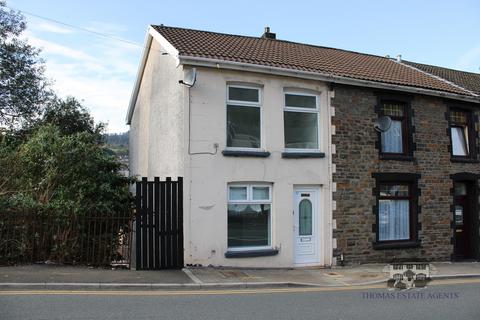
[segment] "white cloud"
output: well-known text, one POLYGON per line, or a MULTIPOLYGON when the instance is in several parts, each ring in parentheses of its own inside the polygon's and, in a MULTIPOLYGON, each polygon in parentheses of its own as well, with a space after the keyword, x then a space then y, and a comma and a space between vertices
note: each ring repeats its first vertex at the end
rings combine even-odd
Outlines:
POLYGON ((46 76, 54 80, 53 87, 60 96, 73 96, 80 100, 90 111, 97 122, 108 122, 108 132, 122 132, 129 129, 125 124, 125 117, 132 88, 141 52, 140 47, 126 43, 81 32, 75 33, 74 37, 58 33, 56 34, 41 32, 37 29, 30 29, 26 33, 29 43, 42 49, 41 55, 46 59, 46 76))
POLYGON ((86 107, 90 110, 96 121, 106 122, 109 124, 108 131, 113 132, 119 132, 128 130, 128 127, 124 125, 126 110, 132 88, 132 81, 121 79, 114 77, 103 78, 101 74, 95 75, 89 72, 84 73, 78 72, 78 68, 82 68, 82 64, 61 63, 50 61, 47 65, 47 75, 54 79, 54 90, 61 96, 73 96, 81 100, 86 107))
POLYGON ((114 35, 123 33, 129 29, 124 25, 122 25, 114 23, 109 23, 97 21, 91 21, 86 29, 88 29, 97 32, 114 35))
POLYGON ((31 33, 26 33, 26 35, 30 44, 38 48, 42 49, 42 52, 47 55, 58 55, 79 60, 94 60, 93 57, 79 50, 72 49, 72 48, 55 43, 50 41, 44 40, 35 36, 31 33))
POLYGON ((56 23, 38 19, 39 18, 30 17, 28 23, 28 27, 38 32, 38 31, 43 32, 41 31, 60 34, 70 34, 74 32, 72 28, 56 23))
POLYGON ((462 70, 479 73, 480 71, 480 45, 473 47, 466 52, 458 58, 456 65, 456 68, 462 70))

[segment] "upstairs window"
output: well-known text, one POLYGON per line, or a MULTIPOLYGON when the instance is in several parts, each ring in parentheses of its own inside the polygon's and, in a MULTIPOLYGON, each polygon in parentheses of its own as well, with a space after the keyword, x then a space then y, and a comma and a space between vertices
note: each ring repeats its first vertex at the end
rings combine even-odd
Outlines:
POLYGON ((449 118, 450 126, 451 148, 452 156, 457 157, 469 157, 471 154, 471 149, 473 149, 475 145, 471 133, 473 133, 473 125, 471 121, 471 113, 461 110, 457 110, 451 109, 449 118))
POLYGON ((408 148, 408 129, 406 111, 406 104, 402 102, 394 102, 390 101, 388 102, 384 101, 381 105, 380 110, 380 116, 388 116, 392 120, 390 128, 385 132, 381 132, 381 153, 388 154, 407 155, 408 153, 407 146, 408 148))
POLYGON ((285 149, 293 151, 314 151, 319 149, 319 115, 318 96, 309 94, 286 93, 284 96, 284 131, 285 149))
POLYGON ((261 147, 261 91, 259 88, 242 86, 236 86, 228 85, 227 90, 227 148, 258 149, 261 147))

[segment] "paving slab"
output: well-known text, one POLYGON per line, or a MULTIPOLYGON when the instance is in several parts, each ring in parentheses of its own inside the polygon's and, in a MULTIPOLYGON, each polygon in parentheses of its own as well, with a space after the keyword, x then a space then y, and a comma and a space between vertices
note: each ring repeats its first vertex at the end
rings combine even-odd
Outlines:
POLYGON ((440 277, 449 277, 472 276, 480 276, 480 262, 439 262, 431 264, 431 272, 433 276, 440 277))
MULTIPOLYGON (((216 267, 190 268, 188 269, 198 284, 198 282, 206 284, 213 283, 246 283, 244 284, 276 283, 305 284, 319 286, 347 286, 386 282, 390 276, 388 264, 364 264, 362 265, 327 268, 306 268, 284 269, 254 269, 238 268, 216 267)), ((431 274, 433 278, 473 276, 480 277, 480 262, 443 262, 431 264, 431 274)))
MULTIPOLYGON (((307 284, 319 286, 341 286, 350 285, 351 279, 332 269, 304 268, 300 269, 246 269, 224 268, 190 268, 191 273, 203 283, 251 283, 277 283, 282 282, 284 283, 307 284)), ((370 282, 374 278, 379 280, 385 278, 382 276, 368 274, 368 279, 370 282)), ((367 280, 362 279, 364 283, 367 280)))
POLYGON ((27 265, 23 266, 16 266, 0 267, 0 283, 121 283, 130 284, 134 283, 145 284, 157 283, 174 284, 181 284, 192 283, 192 281, 185 273, 180 270, 139 271, 120 269, 113 269, 92 268, 81 266, 36 265, 27 265))

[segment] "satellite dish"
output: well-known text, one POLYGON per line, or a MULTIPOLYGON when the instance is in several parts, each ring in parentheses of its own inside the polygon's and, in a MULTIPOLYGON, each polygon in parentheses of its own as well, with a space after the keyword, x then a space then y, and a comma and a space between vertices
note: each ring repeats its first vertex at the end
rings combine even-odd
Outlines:
POLYGON ((185 74, 184 80, 180 80, 179 83, 185 85, 189 87, 193 87, 196 81, 196 68, 193 68, 186 71, 185 74))
POLYGON ((384 132, 388 131, 391 125, 392 121, 390 117, 388 116, 380 116, 376 122, 375 120, 374 129, 379 132, 384 132))

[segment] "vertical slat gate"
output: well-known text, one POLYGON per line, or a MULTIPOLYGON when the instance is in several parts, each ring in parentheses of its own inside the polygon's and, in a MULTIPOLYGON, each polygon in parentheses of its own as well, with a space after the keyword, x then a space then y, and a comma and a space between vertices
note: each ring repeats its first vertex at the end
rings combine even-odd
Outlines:
POLYGON ((135 230, 135 240, 136 244, 135 248, 136 256, 136 263, 137 269, 141 269, 141 264, 142 266, 141 259, 142 255, 141 254, 141 243, 142 245, 141 236, 141 230, 142 206, 141 207, 142 201, 142 188, 141 190, 142 185, 139 181, 136 184, 136 203, 135 230))
POLYGON ((166 200, 165 194, 166 184, 165 182, 161 182, 161 187, 160 208, 161 208, 160 215, 160 225, 161 229, 159 234, 161 245, 160 249, 159 254, 161 258, 161 264, 160 268, 163 269, 167 268, 166 259, 166 255, 164 254, 166 251, 166 243, 165 239, 166 229, 165 219, 166 213, 166 203, 165 198, 166 200))
POLYGON ((148 269, 152 270, 153 268, 154 270, 154 246, 153 248, 154 240, 154 236, 155 236, 153 232, 154 230, 153 211, 154 210, 153 203, 154 203, 153 198, 153 189, 154 185, 153 182, 148 182, 148 237, 148 269))
POLYGON ((167 177, 166 182, 166 230, 165 234, 166 246, 166 267, 171 269, 172 265, 172 261, 171 257, 172 253, 171 224, 172 217, 171 202, 171 195, 172 185, 171 178, 167 177))
POLYGON ((177 230, 179 231, 178 238, 178 250, 182 252, 183 253, 178 255, 178 260, 177 265, 184 267, 184 257, 183 252, 184 248, 183 227, 183 179, 182 177, 178 177, 177 189, 178 189, 177 197, 178 205, 178 223, 177 230))
POLYGON ((147 270, 170 269, 182 268, 184 264, 183 253, 183 180, 180 176, 177 181, 173 181, 169 176, 163 182, 156 176, 152 182, 144 177, 141 181, 136 183, 136 268, 139 270, 147 270))
POLYGON ((142 180, 142 213, 140 226, 142 227, 142 252, 141 250, 142 258, 142 263, 143 269, 148 269, 148 256, 147 252, 148 246, 148 226, 147 221, 148 209, 147 205, 148 197, 147 199, 148 194, 147 190, 148 186, 147 178, 145 176, 142 180))
POLYGON ((160 239, 159 235, 160 229, 160 221, 159 223, 160 215, 160 210, 159 212, 160 204, 160 182, 159 177, 155 177, 154 180, 154 225, 155 231, 154 229, 155 235, 154 240, 155 244, 154 257, 154 261, 155 269, 160 269, 160 249, 159 251, 160 239))

